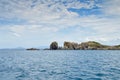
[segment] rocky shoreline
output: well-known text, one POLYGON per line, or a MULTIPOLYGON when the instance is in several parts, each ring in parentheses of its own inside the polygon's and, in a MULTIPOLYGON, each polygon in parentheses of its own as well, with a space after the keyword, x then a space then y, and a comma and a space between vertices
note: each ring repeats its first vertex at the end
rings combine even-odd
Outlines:
POLYGON ((83 42, 79 44, 75 42, 69 42, 65 41, 63 45, 65 45, 63 47, 59 47, 57 42, 55 41, 51 43, 50 46, 50 50, 120 50, 120 45, 110 46, 101 44, 101 43, 93 41, 83 42))
MULTIPOLYGON (((59 43, 55 41, 51 43, 49 48, 42 49, 45 50, 120 50, 120 45, 111 46, 107 45, 104 45, 98 42, 93 41, 83 42, 79 44, 79 43, 74 42, 70 42, 66 41, 63 43, 63 47, 61 47, 57 44, 59 43)), ((28 50, 41 50, 37 48, 27 48, 29 49, 25 49, 28 50)))

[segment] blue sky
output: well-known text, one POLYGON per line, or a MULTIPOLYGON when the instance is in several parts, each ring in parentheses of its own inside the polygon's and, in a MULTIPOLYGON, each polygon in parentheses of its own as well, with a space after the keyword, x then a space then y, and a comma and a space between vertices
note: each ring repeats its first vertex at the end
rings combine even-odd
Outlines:
POLYGON ((61 47, 64 41, 78 42, 78 43, 86 41, 97 41, 103 43, 103 44, 112 45, 120 44, 120 0, 0 0, 0 48, 6 48, 23 47, 27 48, 30 47, 49 46, 49 45, 52 41, 56 41, 58 42, 61 47))

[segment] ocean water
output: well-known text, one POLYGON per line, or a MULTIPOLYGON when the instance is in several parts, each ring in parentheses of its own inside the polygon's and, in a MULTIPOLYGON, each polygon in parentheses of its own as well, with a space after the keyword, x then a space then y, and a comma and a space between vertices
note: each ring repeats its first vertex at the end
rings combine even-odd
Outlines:
POLYGON ((56 51, 50 50, 31 51, 21 50, 0 50, 0 80, 120 80, 120 51, 118 50, 75 50, 77 51, 71 50, 54 50, 56 51))

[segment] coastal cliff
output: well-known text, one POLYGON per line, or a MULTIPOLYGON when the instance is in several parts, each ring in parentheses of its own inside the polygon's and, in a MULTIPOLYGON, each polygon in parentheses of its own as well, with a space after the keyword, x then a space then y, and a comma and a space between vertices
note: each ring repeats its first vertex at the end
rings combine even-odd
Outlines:
POLYGON ((71 42, 65 41, 63 45, 63 47, 59 47, 57 42, 55 41, 50 44, 50 49, 53 50, 120 50, 120 45, 110 46, 101 44, 101 43, 93 41, 83 42, 79 44, 75 42, 71 42))

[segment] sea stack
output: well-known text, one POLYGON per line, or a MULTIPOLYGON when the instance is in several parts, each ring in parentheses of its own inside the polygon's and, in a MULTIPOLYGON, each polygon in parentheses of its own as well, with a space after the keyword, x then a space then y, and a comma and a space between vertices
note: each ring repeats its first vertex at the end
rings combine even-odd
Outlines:
POLYGON ((53 50, 57 50, 58 48, 58 43, 55 41, 50 44, 50 49, 53 50))

